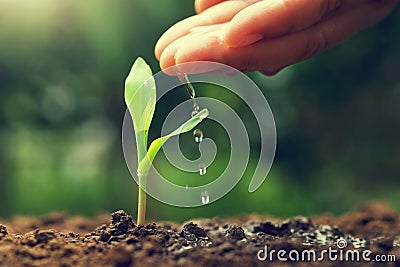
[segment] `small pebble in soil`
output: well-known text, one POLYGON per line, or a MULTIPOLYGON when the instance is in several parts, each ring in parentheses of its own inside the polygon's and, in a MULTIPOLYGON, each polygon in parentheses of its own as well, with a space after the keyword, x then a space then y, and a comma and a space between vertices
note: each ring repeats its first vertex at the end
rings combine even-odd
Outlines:
POLYGON ((302 216, 298 216, 286 221, 285 221, 281 224, 285 224, 285 223, 289 224, 289 227, 301 230, 308 230, 314 226, 311 220, 311 219, 302 216))
POLYGON ((8 233, 6 226, 5 226, 1 224, 0 225, 0 234, 2 234, 7 235, 8 233))
POLYGON ((7 235, 8 235, 8 232, 6 226, 5 226, 1 224, 0 225, 0 239, 1 239, 7 235))
POLYGON ((276 236, 280 235, 281 232, 279 227, 270 222, 264 222, 266 223, 261 223, 253 228, 253 233, 261 232, 267 234, 271 235, 276 236))
POLYGON ((111 236, 112 235, 106 232, 102 232, 100 235, 100 236, 99 240, 103 242, 108 242, 109 238, 110 239, 111 236))
POLYGON ((202 247, 207 247, 211 245, 212 243, 207 234, 205 230, 192 222, 185 224, 182 231, 180 232, 180 236, 184 238, 191 245, 188 247, 193 247, 197 244, 201 246, 202 247))
POLYGON ((242 228, 238 226, 230 225, 226 231, 225 230, 225 235, 230 238, 232 239, 241 240, 246 238, 243 228, 242 228))
POLYGON ((399 236, 395 238, 393 242, 393 246, 396 247, 400 247, 400 236, 399 236))
POLYGON ((134 227, 134 224, 132 220, 132 217, 125 212, 121 210, 113 213, 112 214, 112 224, 116 226, 117 230, 121 232, 120 234, 125 233, 130 229, 134 227))
POLYGON ((126 211, 120 210, 119 211, 112 213, 112 224, 125 223, 127 223, 133 226, 133 224, 132 217, 125 212, 126 211))
POLYGON ((192 234, 196 236, 197 237, 207 237, 207 235, 204 229, 199 227, 197 226, 199 225, 192 223, 194 222, 190 222, 190 223, 185 224, 182 231, 181 232, 181 236, 186 236, 184 235, 192 234))
POLYGON ((42 244, 40 243, 46 244, 51 240, 55 238, 56 236, 55 232, 53 231, 42 231, 36 230, 34 234, 34 236, 36 240, 37 244, 42 244))
POLYGON ((276 236, 287 236, 291 234, 292 233, 290 227, 290 222, 286 221, 284 221, 284 222, 278 225, 276 225, 270 222, 260 223, 253 228, 253 233, 261 232, 269 235, 276 236))

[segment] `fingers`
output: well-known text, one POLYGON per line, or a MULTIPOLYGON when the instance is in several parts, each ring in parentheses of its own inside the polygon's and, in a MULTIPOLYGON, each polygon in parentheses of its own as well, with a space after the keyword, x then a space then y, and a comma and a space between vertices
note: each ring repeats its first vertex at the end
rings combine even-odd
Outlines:
POLYGON ((367 5, 362 6, 350 12, 344 12, 343 14, 333 17, 306 30, 269 40, 265 40, 247 47, 241 48, 231 48, 233 52, 227 58, 227 63, 241 68, 246 70, 263 70, 263 73, 270 75, 289 65, 293 64, 310 57, 324 50, 340 43, 347 39, 366 26, 379 21, 391 11, 392 7, 388 6, 378 8, 377 3, 372 2, 367 5))
POLYGON ((192 32, 188 35, 176 40, 165 49, 161 55, 160 64, 162 70, 169 75, 174 75, 176 76, 182 73, 192 74, 213 71, 210 67, 215 67, 215 65, 209 64, 177 64, 177 62, 187 63, 193 61, 192 58, 198 58, 202 61, 218 61, 214 59, 220 58, 220 51, 224 49, 225 46, 220 38, 220 34, 224 26, 222 23, 218 25, 204 26, 192 32), (193 44, 189 46, 185 45, 189 42, 193 44))
MULTIPOLYGON (((219 36, 223 28, 223 24, 214 25, 206 26, 199 27, 192 31, 190 34, 177 39, 167 46, 163 51, 160 57, 160 65, 161 69, 165 69, 172 66, 176 64, 176 60, 179 56, 178 53, 188 49, 193 52, 196 51, 201 51, 206 47, 206 53, 198 56, 204 60, 212 60, 216 56, 209 55, 213 50, 213 46, 215 46, 218 41, 222 45, 222 41, 219 36)), ((220 47, 216 49, 222 49, 220 47)))
POLYGON ((175 41, 162 53, 161 62, 162 69, 173 65, 193 61, 215 61, 230 65, 242 71, 256 70, 260 70, 264 73, 270 75, 275 73, 286 66, 293 64, 309 57, 323 50, 333 46, 345 40, 364 27, 370 24, 378 21, 388 14, 394 6, 395 2, 393 0, 393 6, 387 5, 383 6, 376 2, 372 2, 354 9, 350 12, 342 12, 340 15, 334 16, 304 30, 272 39, 266 39, 248 46, 236 48, 227 46, 220 38, 221 34, 228 23, 211 26, 200 31, 191 33, 175 41))
POLYGON ((206 11, 198 15, 193 16, 183 20, 177 23, 164 33, 158 41, 155 47, 155 54, 158 60, 160 59, 162 51, 170 44, 177 39, 190 33, 191 30, 197 27, 224 23, 231 20, 239 11, 249 6, 251 3, 244 1, 223 1, 223 2, 206 10, 206 11))
POLYGON ((234 17, 224 33, 224 39, 227 45, 231 47, 242 47, 253 43, 262 39, 272 38, 286 34, 303 30, 341 11, 363 6, 374 2, 383 6, 387 2, 392 2, 394 1, 364 0, 269 0, 256 3, 241 11, 234 17))

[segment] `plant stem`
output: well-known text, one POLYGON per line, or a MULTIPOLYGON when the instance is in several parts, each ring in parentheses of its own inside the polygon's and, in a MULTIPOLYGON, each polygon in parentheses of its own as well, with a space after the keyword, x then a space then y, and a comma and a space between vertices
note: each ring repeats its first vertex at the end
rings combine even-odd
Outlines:
MULTIPOLYGON (((144 225, 145 223, 146 209, 146 181, 147 175, 140 174, 138 170, 138 177, 139 181, 138 190, 138 203, 137 220, 137 224, 140 225, 144 225)), ((147 152, 147 132, 145 131, 139 131, 136 135, 137 148, 138 158, 138 167, 140 163, 146 156, 147 152)))
POLYGON ((145 224, 146 208, 146 194, 145 189, 146 177, 144 176, 139 176, 139 180, 138 197, 138 208, 137 221, 137 225, 143 225, 145 224))

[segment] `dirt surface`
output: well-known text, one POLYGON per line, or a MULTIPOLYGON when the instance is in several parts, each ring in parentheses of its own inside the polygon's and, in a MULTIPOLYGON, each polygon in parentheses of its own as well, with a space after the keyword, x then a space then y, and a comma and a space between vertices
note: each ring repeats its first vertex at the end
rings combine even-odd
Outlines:
POLYGON ((42 218, 17 217, 8 221, 0 221, 0 266, 247 266, 400 266, 400 216, 384 203, 369 203, 351 213, 338 217, 324 215, 311 219, 304 217, 296 217, 285 220, 256 216, 227 219, 216 218, 195 220, 181 225, 170 223, 149 224, 145 226, 136 226, 131 217, 123 211, 114 212, 111 216, 103 215, 90 219, 79 217, 68 217, 62 214, 51 214, 42 218), (380 262, 374 261, 378 255, 379 259, 385 258, 391 262, 380 262), (356 261, 358 253, 361 261, 356 261), (312 260, 315 252, 316 261, 312 260))

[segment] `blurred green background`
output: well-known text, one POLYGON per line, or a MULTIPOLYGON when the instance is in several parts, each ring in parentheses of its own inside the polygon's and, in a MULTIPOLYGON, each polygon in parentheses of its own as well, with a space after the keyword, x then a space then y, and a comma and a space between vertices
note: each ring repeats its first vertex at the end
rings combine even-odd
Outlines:
MULTIPOLYGON (((173 23, 194 13, 192 1, 98 0, 72 1, 50 0, 0 0, 0 218, 18 214, 42 214, 51 211, 65 211, 72 214, 94 215, 100 212, 122 209, 135 214, 137 190, 124 161, 121 145, 121 128, 125 107, 123 97, 124 80, 135 58, 141 56, 149 62, 155 72, 160 69, 153 53, 153 47, 159 36, 173 23)), ((254 212, 279 216, 289 216, 299 214, 311 215, 326 212, 338 213, 347 211, 364 201, 378 199, 387 201, 400 211, 400 71, 400 11, 398 7, 392 15, 378 25, 365 30, 340 46, 287 69, 273 77, 265 77, 258 73, 249 74, 263 91, 271 106, 277 125, 278 143, 275 161, 268 179, 256 193, 248 194, 247 189, 257 155, 256 148, 249 169, 237 187, 224 198, 210 205, 190 209, 171 207, 150 199, 148 213, 149 219, 166 220, 184 220, 195 217, 210 216, 230 216, 254 212)), ((198 92, 199 96, 219 96, 238 109, 248 112, 240 101, 216 88, 200 86, 198 92)), ((173 106, 171 100, 159 102, 151 136, 157 136, 164 116, 173 106)), ((225 163, 227 154, 223 152, 228 144, 222 142, 216 163, 208 169, 208 174, 218 173, 225 163)), ((178 180, 185 179, 185 175, 168 166, 160 156, 157 165, 178 180)), ((170 98, 176 100, 188 98, 183 88, 170 98)), ((193 145, 185 153, 193 157, 193 145)), ((247 126, 254 127, 255 122, 249 119, 247 126)), ((191 140, 190 135, 181 140, 191 140)), ((211 125, 206 131, 212 131, 211 125)))

